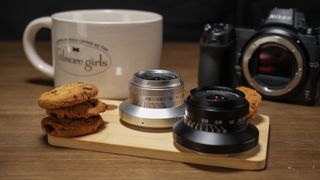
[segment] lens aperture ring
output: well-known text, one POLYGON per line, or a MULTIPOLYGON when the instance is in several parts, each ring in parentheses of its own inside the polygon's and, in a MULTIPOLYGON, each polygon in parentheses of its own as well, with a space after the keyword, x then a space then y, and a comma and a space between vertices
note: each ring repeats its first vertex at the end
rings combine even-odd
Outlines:
POLYGON ((237 119, 221 120, 214 120, 202 119, 202 121, 194 121, 187 117, 185 117, 184 122, 186 125, 193 129, 203 131, 215 133, 229 133, 241 131, 247 128, 249 122, 247 116, 242 117, 237 119))
POLYGON ((165 97, 157 96, 140 96, 136 98, 131 98, 130 101, 134 105, 146 108, 158 108, 156 109, 162 108, 166 108, 175 107, 183 104, 184 102, 182 97, 184 96, 180 94, 181 95, 169 96, 165 97))

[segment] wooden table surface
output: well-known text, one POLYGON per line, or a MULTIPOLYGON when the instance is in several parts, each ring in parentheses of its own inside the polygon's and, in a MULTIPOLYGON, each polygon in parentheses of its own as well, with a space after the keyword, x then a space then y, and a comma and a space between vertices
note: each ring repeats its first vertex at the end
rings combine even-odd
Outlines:
MULTIPOLYGON (((261 171, 247 171, 187 164, 183 163, 118 155, 105 153, 54 147, 47 144, 45 135, 40 128, 40 121, 45 115, 44 111, 37 106, 37 97, 43 92, 52 88, 54 82, 40 73, 28 62, 23 52, 21 42, 13 42, 1 41, 0 46, 0 97, 1 101, 0 108, 0 179, 135 179, 259 179, 320 179, 320 105, 311 107, 273 102, 263 101, 259 111, 271 117, 268 157, 266 169, 261 171)), ((180 73, 185 82, 185 88, 187 92, 197 85, 197 73, 199 52, 198 43, 165 43, 163 51, 162 67, 180 73)), ((42 57, 49 60, 51 56, 50 42, 38 42, 37 47, 42 57)))

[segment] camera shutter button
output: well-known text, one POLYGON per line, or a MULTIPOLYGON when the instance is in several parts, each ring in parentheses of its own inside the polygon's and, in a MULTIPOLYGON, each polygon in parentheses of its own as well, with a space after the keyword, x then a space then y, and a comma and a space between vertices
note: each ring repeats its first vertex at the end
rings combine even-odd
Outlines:
POLYGON ((204 31, 207 31, 211 29, 211 25, 210 24, 206 24, 204 27, 204 31))

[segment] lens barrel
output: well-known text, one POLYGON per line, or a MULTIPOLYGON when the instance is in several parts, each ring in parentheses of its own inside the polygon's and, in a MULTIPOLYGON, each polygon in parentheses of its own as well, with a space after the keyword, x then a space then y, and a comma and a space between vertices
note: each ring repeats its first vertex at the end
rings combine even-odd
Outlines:
POLYGON ((170 128, 178 120, 182 119, 185 113, 183 80, 182 82, 178 73, 165 70, 147 70, 138 72, 134 75, 129 85, 129 99, 120 104, 120 118, 125 122, 137 126, 151 128, 170 128))
POLYGON ((248 115, 249 111, 249 104, 242 92, 238 90, 230 88, 217 86, 215 87, 204 87, 191 90, 190 95, 186 101, 186 117, 182 120, 177 122, 173 127, 173 135, 176 145, 194 151, 204 153, 226 154, 227 153, 236 153, 248 150, 256 146, 258 142, 259 133, 256 127, 249 123, 248 115))

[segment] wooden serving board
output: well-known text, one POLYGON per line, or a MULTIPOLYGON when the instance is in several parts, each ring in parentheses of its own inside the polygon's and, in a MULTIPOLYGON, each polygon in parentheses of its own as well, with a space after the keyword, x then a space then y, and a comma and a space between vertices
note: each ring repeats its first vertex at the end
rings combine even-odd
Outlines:
POLYGON ((258 114, 254 123, 260 131, 259 139, 259 144, 253 149, 243 153, 224 155, 212 155, 196 153, 193 152, 179 151, 174 144, 172 134, 170 131, 165 132, 148 130, 149 131, 142 131, 124 124, 119 119, 118 107, 121 101, 102 100, 112 109, 106 112, 101 114, 105 122, 105 126, 96 133, 75 138, 61 138, 48 135, 48 143, 55 146, 74 148, 119 154, 143 157, 167 160, 204 165, 250 170, 259 170, 264 168, 266 164, 269 127, 269 117, 264 115, 258 114))

